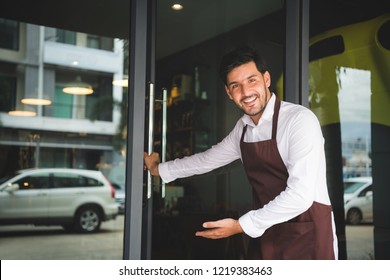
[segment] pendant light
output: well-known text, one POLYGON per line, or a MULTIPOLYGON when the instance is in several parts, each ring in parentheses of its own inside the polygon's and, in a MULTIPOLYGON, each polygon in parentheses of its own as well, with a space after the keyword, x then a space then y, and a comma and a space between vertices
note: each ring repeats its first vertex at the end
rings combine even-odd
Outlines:
POLYGON ((53 102, 49 99, 43 98, 23 98, 21 101, 21 103, 31 105, 43 105, 41 106, 51 105, 52 103, 53 102))
POLYGON ((81 95, 88 95, 93 93, 94 91, 91 85, 88 84, 82 81, 80 76, 77 76, 75 81, 72 82, 67 84, 66 87, 63 88, 63 92, 68 94, 81 95))
POLYGON ((37 112, 30 107, 32 106, 25 105, 21 103, 16 104, 16 108, 14 110, 8 111, 8 115, 12 116, 23 117, 35 117, 37 114, 37 112))
POLYGON ((12 116, 25 117, 34 117, 36 116, 36 112, 32 111, 20 110, 12 110, 14 111, 10 111, 9 110, 8 115, 12 116))

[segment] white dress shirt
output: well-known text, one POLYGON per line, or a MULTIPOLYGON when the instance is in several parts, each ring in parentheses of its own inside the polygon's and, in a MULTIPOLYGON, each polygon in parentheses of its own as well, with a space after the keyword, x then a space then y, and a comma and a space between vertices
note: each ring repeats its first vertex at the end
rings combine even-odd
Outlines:
MULTIPOLYGON (((279 152, 289 174, 286 189, 262 208, 252 210, 240 217, 239 222, 245 233, 254 238, 262 235, 267 228, 295 217, 308 209, 314 201, 327 205, 331 205, 326 182, 326 166, 324 150, 324 140, 318 119, 310 110, 302 106, 282 101, 280 109, 277 133, 277 144, 279 152)), ((253 123, 250 117, 246 115, 239 119, 234 128, 223 140, 206 151, 187 157, 159 164, 159 172, 163 181, 168 183, 176 179, 205 173, 230 163, 237 159, 241 158, 240 141, 244 125, 248 126, 243 142, 256 142, 270 139, 272 131, 272 120, 276 96, 273 94, 266 107, 257 125, 253 123)), ((332 229, 335 233, 334 221, 332 229)))

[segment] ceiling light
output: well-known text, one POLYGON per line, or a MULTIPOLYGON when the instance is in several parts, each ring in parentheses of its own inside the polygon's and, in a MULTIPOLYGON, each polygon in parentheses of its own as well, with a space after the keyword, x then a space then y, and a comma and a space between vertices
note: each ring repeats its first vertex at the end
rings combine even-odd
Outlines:
POLYGON ((181 3, 177 2, 175 2, 171 7, 172 10, 179 11, 183 9, 184 9, 184 7, 181 3))
POLYGON ((25 98, 20 101, 24 104, 33 105, 49 105, 53 102, 51 100, 43 98, 25 98))
POLYGON ((77 95, 86 95, 91 94, 94 92, 92 86, 82 81, 80 76, 77 76, 76 80, 75 81, 68 84, 63 88, 63 92, 65 93, 77 95))
POLYGON ((36 116, 36 112, 32 111, 16 110, 12 111, 10 111, 9 110, 8 115, 15 116, 17 116, 32 117, 36 116))

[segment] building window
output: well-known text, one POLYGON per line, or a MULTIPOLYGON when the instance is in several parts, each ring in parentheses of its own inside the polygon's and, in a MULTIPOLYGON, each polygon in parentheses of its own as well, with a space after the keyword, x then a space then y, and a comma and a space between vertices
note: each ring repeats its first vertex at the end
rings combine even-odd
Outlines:
POLYGON ((62 43, 73 45, 76 45, 76 32, 65 30, 60 29, 56 29, 56 32, 57 42, 62 43))
POLYGON ((0 112, 7 112, 13 110, 15 106, 16 102, 16 79, 15 77, 11 77, 5 76, 0 75, 0 112))
POLYGON ((7 49, 17 51, 19 50, 19 23, 15 21, 0 18, 0 48, 5 49, 7 49))
POLYGON ((87 47, 90 48, 99 49, 109 51, 113 51, 113 39, 111 38, 98 36, 90 34, 87 34, 87 47))
POLYGON ((92 35, 87 35, 87 47, 89 48, 100 49, 100 41, 98 36, 92 35))
POLYGON ((64 70, 59 70, 55 72, 55 87, 53 97, 53 104, 45 109, 44 115, 58 118, 73 119, 86 119, 112 122, 113 118, 114 102, 112 92, 113 91, 112 84, 113 76, 109 75, 75 72, 64 70), (87 95, 77 95, 67 94, 63 92, 63 88, 69 83, 74 81, 76 76, 80 76, 82 81, 92 86, 94 91, 93 94, 87 95))

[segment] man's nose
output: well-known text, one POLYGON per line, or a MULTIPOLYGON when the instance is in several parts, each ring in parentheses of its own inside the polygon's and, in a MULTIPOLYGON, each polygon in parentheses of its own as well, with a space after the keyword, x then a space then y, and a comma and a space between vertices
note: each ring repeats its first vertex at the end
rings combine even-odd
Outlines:
POLYGON ((241 94, 244 95, 248 95, 249 93, 249 86, 244 84, 242 84, 241 87, 241 94))

